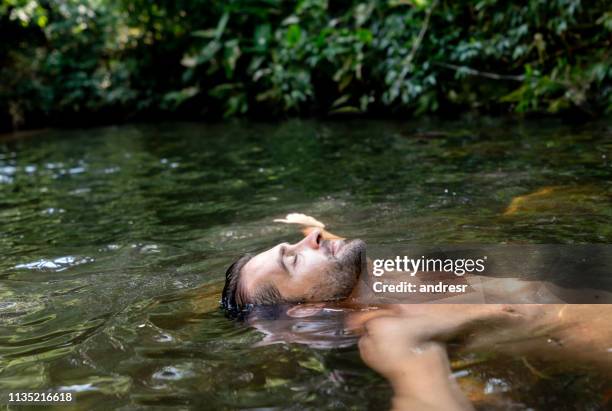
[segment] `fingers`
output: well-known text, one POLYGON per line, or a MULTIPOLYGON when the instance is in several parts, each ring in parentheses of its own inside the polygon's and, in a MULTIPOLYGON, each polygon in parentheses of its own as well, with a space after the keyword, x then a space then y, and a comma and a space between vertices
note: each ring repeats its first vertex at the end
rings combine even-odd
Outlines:
MULTIPOLYGON (((368 321, 380 317, 389 316, 404 317, 408 318, 423 314, 419 308, 423 305, 415 304, 389 304, 370 308, 359 312, 351 313, 346 322, 349 329, 353 329, 357 330, 362 329, 364 324, 368 321)), ((425 307, 431 307, 426 305, 425 307)))
POLYGON ((346 321, 348 329, 363 335, 368 334, 373 330, 378 330, 382 328, 387 328, 387 332, 401 335, 414 340, 423 341, 427 340, 446 341, 468 332, 476 327, 481 327, 506 321, 513 321, 516 315, 495 305, 450 305, 422 304, 406 305, 397 304, 351 314, 346 321))
POLYGON ((321 222, 310 216, 304 214, 298 213, 289 213, 285 218, 281 219, 273 219, 274 222, 289 224, 295 224, 300 225, 305 227, 301 230, 306 237, 315 229, 321 229, 321 235, 324 240, 343 240, 344 238, 336 235, 324 230, 325 225, 321 222))
POLYGON ((283 219, 275 219, 274 222, 277 222, 289 224, 297 224, 312 227, 324 228, 325 226, 323 223, 310 216, 300 213, 290 213, 283 219))
POLYGON ((364 332, 364 327, 367 322, 376 318, 394 316, 398 314, 396 308, 392 307, 386 308, 380 308, 370 309, 366 311, 362 311, 354 313, 351 313, 346 321, 346 325, 348 329, 360 332, 364 332))

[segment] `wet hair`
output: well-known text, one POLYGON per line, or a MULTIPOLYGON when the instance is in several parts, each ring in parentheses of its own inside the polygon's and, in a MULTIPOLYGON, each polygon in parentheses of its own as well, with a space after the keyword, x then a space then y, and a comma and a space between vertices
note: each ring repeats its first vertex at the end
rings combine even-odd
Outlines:
POLYGON ((270 305, 285 302, 279 291, 274 285, 267 285, 259 288, 249 296, 250 301, 246 302, 244 292, 240 288, 241 270, 253 256, 252 254, 245 254, 228 267, 225 274, 226 279, 222 293, 221 306, 228 314, 237 314, 243 311, 249 311, 253 305, 270 305))
POLYGON ((245 254, 229 266, 225 274, 225 284, 222 292, 221 305, 223 309, 230 312, 235 311, 239 311, 242 305, 239 301, 238 295, 240 275, 241 275, 241 270, 246 263, 254 256, 250 254, 245 254))

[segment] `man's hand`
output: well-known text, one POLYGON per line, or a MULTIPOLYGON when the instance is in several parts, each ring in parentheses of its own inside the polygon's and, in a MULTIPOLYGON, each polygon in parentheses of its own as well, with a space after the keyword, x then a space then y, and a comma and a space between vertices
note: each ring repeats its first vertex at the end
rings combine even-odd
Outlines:
POLYGON ((390 317, 404 320, 403 331, 413 339, 415 343, 433 341, 445 342, 462 334, 468 333, 482 327, 497 327, 524 323, 527 318, 531 318, 541 311, 539 306, 509 305, 496 304, 394 304, 351 314, 347 320, 347 327, 356 332, 363 331, 366 324, 371 320, 382 317, 390 317))
POLYGON ((300 213, 290 213, 283 219, 275 219, 274 222, 278 222, 288 224, 295 224, 303 226, 302 233, 306 236, 310 234, 313 230, 317 229, 321 229, 321 235, 323 239, 328 240, 344 239, 345 238, 336 235, 324 230, 325 224, 317 220, 313 217, 300 213))
POLYGON ((290 213, 283 219, 275 219, 274 222, 286 223, 287 224, 296 224, 301 225, 307 227, 312 227, 325 228, 325 225, 321 222, 310 216, 300 213, 290 213))
POLYGON ((393 410, 462 411, 474 409, 463 394, 452 377, 445 346, 441 342, 423 341, 421 337, 426 326, 418 317, 384 316, 368 320, 364 325, 364 334, 359 341, 360 354, 365 363, 390 381, 394 394, 392 405, 393 410))
POLYGON ((527 316, 531 317, 535 314, 523 307, 507 305, 467 304, 407 304, 387 306, 352 314, 347 321, 348 328, 362 334, 359 344, 360 354, 366 364, 389 380, 394 390, 393 408, 400 410, 472 410, 472 406, 452 378, 444 343, 448 340, 481 327, 497 327, 512 323, 521 324, 527 316))

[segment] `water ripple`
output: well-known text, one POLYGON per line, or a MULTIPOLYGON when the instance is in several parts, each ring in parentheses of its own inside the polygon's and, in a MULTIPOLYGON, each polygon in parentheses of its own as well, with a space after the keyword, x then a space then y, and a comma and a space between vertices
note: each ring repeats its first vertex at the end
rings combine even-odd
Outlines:
POLYGON ((88 257, 65 256, 52 259, 41 259, 33 262, 20 264, 14 266, 14 269, 24 269, 38 271, 53 271, 58 272, 63 271, 69 268, 83 264, 94 262, 94 258, 88 257))

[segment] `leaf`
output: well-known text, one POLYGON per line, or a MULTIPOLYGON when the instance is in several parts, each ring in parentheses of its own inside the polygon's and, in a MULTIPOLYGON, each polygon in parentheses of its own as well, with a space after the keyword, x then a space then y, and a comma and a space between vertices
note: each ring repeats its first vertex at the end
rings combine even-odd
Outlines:
POLYGON ((322 373, 324 373, 326 369, 323 363, 316 358, 312 357, 305 361, 300 361, 298 362, 301 367, 322 373))
POLYGON ((197 58, 197 64, 200 65, 206 63, 211 60, 222 47, 221 43, 215 40, 213 40, 206 45, 200 52, 197 58))
POLYGON ((229 13, 225 12, 220 19, 215 30, 215 37, 216 39, 220 39, 224 32, 226 27, 229 20, 229 13))
POLYGON ((288 46, 290 47, 294 47, 298 44, 300 40, 302 35, 302 31, 300 27, 296 24, 294 24, 290 26, 287 30, 285 39, 288 46))
POLYGON ((330 110, 329 114, 334 114, 353 113, 361 113, 361 111, 358 107, 350 106, 345 106, 337 109, 330 110))
POLYGON ((230 93, 240 88, 241 86, 240 84, 232 83, 224 83, 216 86, 209 90, 208 93, 210 95, 217 98, 224 98, 230 93))
POLYGON ((197 87, 189 87, 176 91, 170 92, 165 94, 163 98, 164 102, 170 107, 175 108, 187 100, 197 95, 201 90, 197 87))
POLYGON ((290 380, 282 378, 278 378, 266 377, 266 380, 264 388, 275 388, 286 385, 290 382, 290 380))
POLYGON ((209 29, 205 30, 198 30, 191 33, 192 36, 197 37, 207 38, 211 38, 215 37, 216 30, 214 29, 209 29))
POLYGON ((232 78, 235 70, 237 61, 241 54, 241 51, 237 39, 235 39, 225 42, 224 63, 227 78, 232 78))
POLYGON ((260 52, 262 52, 266 50, 268 46, 270 40, 271 34, 271 24, 263 24, 259 25, 255 28, 254 37, 254 49, 260 52))
POLYGON ((335 100, 332 104, 332 108, 336 108, 343 105, 344 104, 350 99, 350 95, 346 94, 347 95, 344 95, 335 100))
POLYGON ((360 42, 364 43, 368 45, 372 42, 373 38, 373 35, 371 31, 367 29, 359 29, 356 31, 356 35, 360 42))

